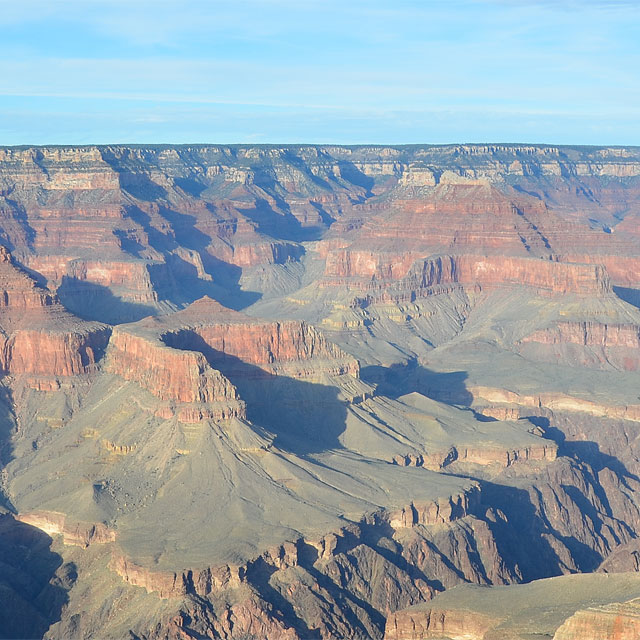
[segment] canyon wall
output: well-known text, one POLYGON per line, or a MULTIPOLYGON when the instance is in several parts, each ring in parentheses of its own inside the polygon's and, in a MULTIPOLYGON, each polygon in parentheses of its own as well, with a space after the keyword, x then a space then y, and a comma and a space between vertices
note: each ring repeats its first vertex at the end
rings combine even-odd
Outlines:
POLYGON ((330 256, 330 263, 370 261, 362 251, 371 251, 378 275, 398 277, 418 258, 467 252, 535 257, 569 263, 604 265, 616 286, 633 287, 638 283, 638 236, 621 223, 619 233, 609 233, 637 201, 637 155, 634 150, 523 146, 334 147, 299 146, 278 148, 196 145, 177 147, 132 147, 118 146, 0 150, 0 216, 3 244, 16 251, 16 258, 69 300, 74 310, 90 316, 98 303, 103 319, 108 315, 108 301, 113 298, 110 321, 138 319, 163 308, 163 301, 182 304, 211 291, 212 282, 231 283, 241 268, 299 262, 308 253, 304 241, 321 239, 326 246, 364 244, 350 249, 352 257, 330 256), (545 193, 541 194, 536 180, 545 179, 545 193), (395 257, 382 257, 395 244, 395 257), (594 229, 591 220, 601 219, 601 229, 594 229), (188 294, 197 283, 198 295, 188 294))

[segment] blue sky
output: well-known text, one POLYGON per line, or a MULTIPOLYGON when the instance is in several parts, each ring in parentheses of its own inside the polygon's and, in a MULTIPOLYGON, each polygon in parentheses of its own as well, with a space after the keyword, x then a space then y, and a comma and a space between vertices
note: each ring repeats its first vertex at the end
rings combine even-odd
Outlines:
POLYGON ((338 0, 0 0, 0 144, 181 143, 373 143, 520 142, 640 145, 640 0, 338 0))

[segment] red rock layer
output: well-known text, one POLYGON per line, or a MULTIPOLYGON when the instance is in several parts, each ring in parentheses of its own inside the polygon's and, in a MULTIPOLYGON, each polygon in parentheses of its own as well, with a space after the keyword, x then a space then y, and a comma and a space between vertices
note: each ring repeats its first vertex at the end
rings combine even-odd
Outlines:
POLYGON ((4 247, 0 247, 0 346, 0 372, 7 374, 29 374, 47 376, 72 376, 88 372, 96 362, 109 341, 110 329, 102 324, 81 321, 64 310, 54 295, 39 286, 23 271, 14 264, 10 254, 4 247))
POLYGON ((574 262, 598 264, 603 265, 606 269, 613 283, 617 285, 632 288, 640 286, 640 257, 636 256, 626 256, 622 251, 618 254, 615 254, 615 247, 611 247, 612 255, 606 255, 600 246, 598 251, 591 253, 572 254, 561 257, 568 262, 574 262))
POLYGON ((313 327, 301 321, 272 321, 258 320, 225 308, 209 298, 204 298, 165 322, 149 322, 148 325, 167 326, 166 330, 161 331, 160 338, 164 343, 175 348, 199 350, 204 344, 210 364, 215 366, 228 360, 229 356, 261 368, 270 373, 286 370, 288 375, 306 375, 315 371, 336 375, 345 373, 358 374, 358 363, 341 349, 328 341, 313 327))
POLYGON ((12 256, 6 247, 0 245, 0 309, 37 309, 54 304, 54 296, 48 291, 38 286, 32 278, 14 266, 12 256))
POLYGON ((485 637, 486 633, 495 627, 500 620, 477 612, 461 610, 446 610, 421 606, 411 610, 411 608, 393 613, 387 618, 384 640, 426 640, 431 638, 439 640, 443 638, 463 638, 467 640, 481 640, 485 637))
POLYGON ((553 258, 565 262, 605 264, 615 285, 636 286, 640 271, 638 237, 629 223, 620 224, 621 233, 610 234, 591 230, 585 223, 590 215, 610 217, 632 211, 640 198, 637 186, 637 150, 599 149, 584 151, 566 148, 493 145, 413 148, 409 149, 320 147, 275 148, 202 146, 175 148, 108 147, 5 149, 0 152, 0 226, 8 243, 20 248, 20 260, 48 278, 48 287, 57 288, 65 278, 107 287, 126 301, 154 305, 159 294, 144 272, 147 267, 167 266, 167 272, 179 277, 180 250, 189 247, 202 268, 197 277, 213 278, 220 261, 242 267, 296 261, 305 251, 299 243, 309 229, 326 230, 329 221, 338 220, 320 250, 326 254, 339 237, 356 250, 383 252, 409 253, 418 257, 467 253, 553 258), (87 262, 87 267, 65 267, 77 260, 87 262), (544 175, 544 194, 540 193, 540 177, 544 175), (97 249, 101 264, 92 263, 97 249))
POLYGON ((238 397, 236 389, 227 378, 218 371, 211 368, 202 353, 173 349, 152 338, 137 335, 119 326, 114 330, 109 347, 106 369, 128 380, 135 381, 161 399, 185 403, 223 403, 230 406, 226 409, 220 409, 220 418, 244 415, 244 408, 238 397))
POLYGON ((65 277, 81 281, 86 281, 107 287, 124 287, 134 290, 148 291, 152 286, 149 272, 150 264, 141 261, 76 259, 62 256, 32 256, 25 260, 25 265, 41 274, 49 281, 60 283, 65 277))
POLYGON ((403 289, 413 292, 415 296, 428 292, 432 286, 458 284, 467 286, 476 285, 487 289, 504 286, 528 286, 536 289, 541 293, 575 293, 583 295, 602 295, 610 292, 610 283, 605 269, 599 265, 561 263, 542 259, 500 256, 444 256, 418 260, 416 254, 375 253, 371 251, 341 249, 329 255, 321 286, 348 286, 368 292, 399 289, 393 281, 400 281, 403 289))
POLYGON ((614 325, 585 321, 587 322, 560 322, 551 328, 538 330, 521 341, 524 342, 538 342, 544 344, 553 344, 570 343, 588 346, 611 347, 623 347, 633 349, 640 349, 640 326, 628 324, 614 325))
MULTIPOLYGON (((329 343, 312 327, 298 321, 284 322, 260 321, 227 309, 209 299, 202 299, 183 311, 167 317, 146 319, 136 324, 115 328, 110 342, 106 370, 138 383, 160 399, 181 403, 204 404, 208 407, 180 407, 179 412, 180 419, 191 422, 208 416, 223 419, 234 416, 245 417, 245 407, 232 383, 215 367, 253 365, 270 375, 281 373, 296 376, 305 376, 320 372, 335 375, 358 373, 358 363, 337 347, 329 343)), ((167 409, 162 415, 173 415, 173 409, 167 409)), ((244 377, 257 374, 243 371, 244 377)))
POLYGON ((606 280, 602 266, 606 267, 614 284, 633 287, 638 281, 640 270, 640 246, 627 235, 621 237, 590 229, 585 225, 563 219, 542 200, 503 185, 498 188, 486 178, 478 179, 445 171, 420 189, 400 188, 404 181, 383 200, 374 205, 364 205, 335 224, 320 246, 320 253, 327 257, 326 277, 334 284, 339 277, 357 277, 370 281, 397 280, 407 277, 418 259, 452 256, 459 264, 457 282, 487 286, 516 282, 561 293, 596 291, 586 281, 594 276, 585 264, 599 265, 599 279, 606 280), (540 258, 539 262, 516 262, 526 258, 540 258), (552 266, 563 262, 564 267, 552 266))
POLYGON ((610 325, 596 322, 559 322, 555 326, 537 331, 521 340, 521 351, 531 358, 554 362, 561 361, 576 365, 602 368, 613 366, 622 370, 633 371, 640 369, 640 327, 629 324, 610 325))
POLYGON ((594 416, 640 422, 640 404, 618 405, 605 405, 580 398, 560 393, 549 392, 532 395, 519 394, 508 390, 478 386, 468 387, 468 392, 472 394, 474 406, 478 406, 479 411, 487 415, 500 415, 503 410, 512 418, 520 417, 518 407, 537 408, 547 408, 553 411, 575 413, 582 413, 594 416))
POLYGON ((71 376, 86 373, 97 360, 99 355, 105 348, 109 340, 110 330, 106 328, 91 329, 63 332, 47 330, 25 330, 19 331, 7 338, 0 336, 0 371, 12 374, 28 374, 62 376, 71 376))

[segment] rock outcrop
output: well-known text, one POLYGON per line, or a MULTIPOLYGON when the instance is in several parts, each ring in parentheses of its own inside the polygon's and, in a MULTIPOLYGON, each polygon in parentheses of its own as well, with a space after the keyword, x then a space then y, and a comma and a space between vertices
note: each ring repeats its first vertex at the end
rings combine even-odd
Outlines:
POLYGON ((637 599, 624 602, 626 594, 635 596, 638 590, 637 576, 627 574, 610 580, 599 576, 569 576, 536 581, 528 584, 505 587, 481 588, 465 585, 438 596, 432 601, 397 612, 388 618, 384 640, 420 640, 432 638, 440 640, 490 640, 504 638, 552 637, 556 640, 610 640, 619 639, 628 640, 637 637, 639 620, 637 599))
POLYGON ((11 255, 4 247, 0 247, 0 328, 0 371, 5 374, 15 375, 28 374, 34 376, 73 376, 88 373, 101 356, 109 340, 110 330, 107 326, 94 322, 84 322, 74 317, 65 310, 54 295, 34 282, 29 275, 14 264, 11 255))
POLYGON ((603 295, 610 291, 609 277, 602 266, 594 265, 552 262, 539 259, 512 257, 500 257, 448 256, 419 260, 416 253, 388 254, 375 254, 370 251, 353 251, 345 249, 329 255, 322 286, 346 286, 362 292, 375 301, 412 299, 438 290, 438 286, 449 286, 457 284, 491 290, 500 287, 531 287, 539 293, 594 295, 603 295), (403 290, 404 296, 395 293, 399 288, 403 290))
POLYGON ((616 603, 594 607, 578 611, 557 630, 554 636, 554 640, 588 640, 594 638, 598 638, 602 640, 633 640, 640 636, 640 598, 623 603, 616 603))
POLYGON ((183 311, 170 316, 119 327, 114 330, 110 343, 106 365, 108 371, 139 384, 160 399, 182 404, 205 404, 206 409, 184 406, 179 409, 181 419, 190 422, 209 416, 217 420, 246 417, 244 404, 228 376, 230 371, 245 378, 280 375, 296 378, 323 375, 358 374, 358 362, 329 342, 318 331, 304 323, 294 321, 282 322, 260 321, 225 308, 209 298, 203 298, 183 311))
POLYGON ((613 366, 622 370, 633 371, 640 369, 640 326, 631 324, 607 324, 596 322, 586 321, 582 322, 559 322, 553 327, 538 330, 522 339, 522 345, 535 345, 535 349, 524 347, 528 355, 548 360, 559 361, 563 360, 583 366, 593 366, 598 367, 613 366))
POLYGON ((54 512, 32 512, 17 515, 16 520, 37 528, 52 536, 61 535, 65 545, 74 545, 86 548, 91 544, 103 544, 114 542, 116 538, 115 530, 111 530, 102 523, 68 522, 66 514, 54 512))

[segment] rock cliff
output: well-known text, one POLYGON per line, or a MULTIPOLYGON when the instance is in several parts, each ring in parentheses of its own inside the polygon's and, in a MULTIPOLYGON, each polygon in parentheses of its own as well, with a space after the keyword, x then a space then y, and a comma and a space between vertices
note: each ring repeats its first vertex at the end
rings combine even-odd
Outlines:
POLYGON ((0 252, 0 297, 2 301, 0 309, 0 370, 5 374, 15 375, 28 374, 35 376, 73 376, 88 373, 101 356, 109 339, 110 329, 103 324, 92 322, 83 322, 69 314, 58 301, 57 297, 35 283, 30 276, 14 264, 11 254, 2 246, 0 252))
POLYGON ((602 638, 602 640, 631 640, 640 634, 640 601, 636 599, 623 603, 617 603, 590 608, 578 611, 557 630, 554 636, 554 640, 578 640, 590 638, 602 638))
POLYGON ((518 586, 490 588, 459 587, 436 597, 433 601, 398 612, 388 619, 385 640, 418 640, 431 638, 455 640, 462 638, 473 640, 495 640, 502 638, 552 637, 556 640, 600 639, 605 640, 637 638, 638 628, 637 600, 622 602, 616 600, 636 593, 638 588, 637 576, 628 573, 613 580, 604 580, 600 577, 588 576, 553 578, 518 586), (580 608, 588 604, 594 605, 586 609, 580 608))
POLYGON ((285 374, 293 378, 323 375, 358 374, 358 363, 337 347, 331 344, 317 331, 304 323, 294 321, 284 322, 260 321, 231 310, 208 298, 204 298, 179 313, 116 328, 111 338, 105 366, 107 371, 136 382, 159 398, 177 403, 191 403, 208 405, 204 412, 183 407, 179 413, 187 422, 206 414, 217 419, 246 418, 245 406, 232 383, 222 371, 247 378, 285 374))
POLYGON ((78 312, 115 321, 129 321, 184 302, 185 293, 197 291, 187 302, 235 281, 240 268, 300 262, 308 250, 303 242, 322 238, 325 252, 337 243, 385 253, 395 251, 394 263, 410 250, 418 257, 464 253, 530 256, 564 262, 604 264, 617 286, 633 287, 638 282, 638 240, 631 224, 620 223, 620 233, 609 233, 637 202, 637 158, 634 150, 558 148, 519 146, 455 146, 412 148, 291 147, 287 148, 196 146, 179 147, 112 147, 3 149, 0 164, 0 212, 4 244, 16 250, 20 261, 35 271, 78 312), (597 229, 589 220, 602 220, 597 229))

